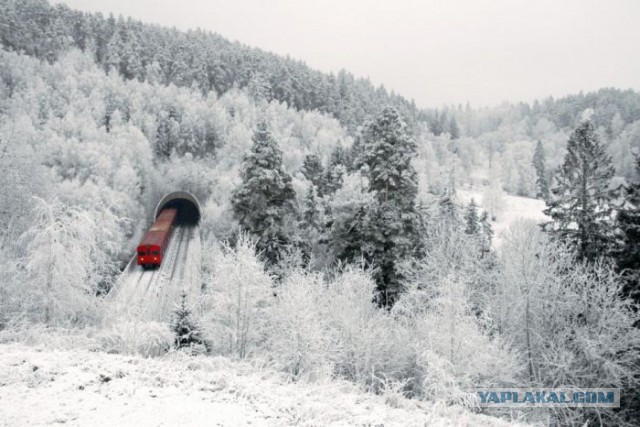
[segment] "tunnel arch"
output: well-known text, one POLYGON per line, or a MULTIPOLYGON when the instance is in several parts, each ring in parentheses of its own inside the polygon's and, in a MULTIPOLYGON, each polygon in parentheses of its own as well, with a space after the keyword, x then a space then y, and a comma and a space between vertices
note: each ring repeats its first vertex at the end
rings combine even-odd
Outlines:
POLYGON ((198 224, 202 216, 202 210, 201 205, 197 198, 191 193, 183 191, 176 191, 167 194, 162 198, 156 207, 154 214, 154 219, 157 218, 161 211, 166 208, 174 208, 178 209, 178 223, 187 224, 198 224))

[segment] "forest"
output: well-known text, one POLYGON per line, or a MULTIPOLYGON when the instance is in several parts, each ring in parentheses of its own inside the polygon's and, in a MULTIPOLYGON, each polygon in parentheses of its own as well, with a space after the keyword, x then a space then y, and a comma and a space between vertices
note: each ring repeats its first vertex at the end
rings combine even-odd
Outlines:
MULTIPOLYGON (((109 314, 106 299, 148 225, 159 197, 175 188, 191 192, 203 202, 202 240, 210 250, 202 252, 202 294, 178 302, 173 323, 148 325, 153 356, 166 351, 165 344, 241 359, 264 357, 297 382, 326 375, 351 381, 374 394, 390 389, 412 398, 476 408, 468 390, 479 385, 621 387, 622 408, 585 408, 521 412, 515 418, 528 422, 634 424, 640 415, 640 311, 640 92, 610 88, 553 99, 485 107, 445 105, 437 109, 419 108, 414 102, 342 70, 336 75, 317 72, 301 62, 228 41, 218 35, 199 30, 184 32, 119 17, 84 13, 40 0, 0 0, 0 320, 0 330, 19 330, 34 325, 74 329, 98 328, 109 314), (494 224, 505 214, 504 199, 508 194, 544 200, 548 222, 515 221, 496 246, 494 224), (461 202, 457 194, 461 189, 481 196, 482 201, 461 202)), ((495 410, 494 416, 515 417, 495 410)))

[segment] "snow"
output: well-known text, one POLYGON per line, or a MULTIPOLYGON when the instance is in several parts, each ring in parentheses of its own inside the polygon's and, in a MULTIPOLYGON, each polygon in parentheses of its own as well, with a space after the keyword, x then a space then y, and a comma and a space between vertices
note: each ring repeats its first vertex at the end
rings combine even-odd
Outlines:
MULTIPOLYGON (((530 220, 540 224, 551 219, 543 213, 546 203, 542 200, 503 194, 502 199, 503 206, 500 212, 496 216, 496 220, 491 222, 492 227, 494 231, 494 238, 493 242, 495 247, 499 248, 506 232, 513 223, 519 220, 530 220)), ((458 200, 466 205, 473 199, 482 208, 483 195, 482 191, 461 189, 456 191, 458 200)))
POLYGON ((266 426, 303 425, 373 425, 500 426, 513 425, 504 420, 470 412, 462 408, 437 405, 409 400, 397 395, 378 396, 362 392, 348 382, 328 381, 313 383, 292 383, 277 371, 243 362, 234 362, 222 357, 188 356, 182 353, 172 353, 161 359, 149 359, 73 349, 64 351, 13 343, 0 345, 0 425, 29 425, 64 424, 88 426, 119 425, 152 426, 167 425, 266 426))

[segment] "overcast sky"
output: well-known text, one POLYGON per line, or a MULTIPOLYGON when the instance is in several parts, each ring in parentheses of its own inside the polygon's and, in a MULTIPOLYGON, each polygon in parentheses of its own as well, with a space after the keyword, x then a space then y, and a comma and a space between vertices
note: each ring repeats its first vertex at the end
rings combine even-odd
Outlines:
POLYGON ((374 84, 382 84, 415 101, 421 108, 469 102, 474 106, 493 105, 505 100, 527 101, 552 95, 556 96, 608 87, 640 89, 640 0, 396 0, 392 1, 352 0, 61 0, 72 8, 131 16, 141 20, 186 29, 198 27, 216 32, 232 40, 302 60, 312 67, 325 71, 337 71, 344 68, 358 76, 369 77, 374 84))

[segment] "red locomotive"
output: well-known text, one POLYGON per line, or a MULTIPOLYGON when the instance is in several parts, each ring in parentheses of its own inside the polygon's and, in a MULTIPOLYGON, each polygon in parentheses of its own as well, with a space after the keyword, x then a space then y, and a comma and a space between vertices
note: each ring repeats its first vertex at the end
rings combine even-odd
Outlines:
POLYGON ((164 254, 170 240, 177 214, 177 209, 164 209, 158 216, 155 223, 151 227, 138 246, 137 251, 137 263, 145 268, 150 267, 158 267, 162 262, 164 254))

